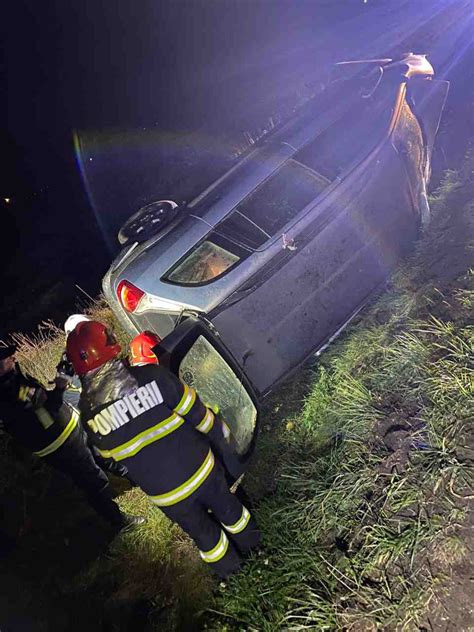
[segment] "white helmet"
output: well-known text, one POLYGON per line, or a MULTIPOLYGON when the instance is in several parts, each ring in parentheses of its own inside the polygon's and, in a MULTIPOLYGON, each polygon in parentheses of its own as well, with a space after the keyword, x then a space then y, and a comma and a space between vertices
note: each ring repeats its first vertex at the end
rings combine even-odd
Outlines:
POLYGON ((64 324, 64 328, 66 335, 69 335, 76 327, 80 322, 86 322, 92 319, 82 314, 74 314, 70 316, 67 319, 64 324))

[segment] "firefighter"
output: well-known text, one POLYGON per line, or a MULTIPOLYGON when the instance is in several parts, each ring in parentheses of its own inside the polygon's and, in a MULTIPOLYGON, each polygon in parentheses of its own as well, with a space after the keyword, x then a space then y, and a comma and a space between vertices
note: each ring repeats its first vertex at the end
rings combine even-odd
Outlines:
MULTIPOLYGON (((213 411, 216 417, 215 420, 216 429, 212 434, 210 438, 211 444, 214 452, 224 467, 229 486, 233 485, 242 475, 246 469, 238 457, 234 438, 229 427, 222 417, 218 413, 217 406, 213 411), (220 426, 221 432, 218 431, 220 426)), ((130 343, 131 366, 142 366, 150 364, 159 364, 159 360, 155 352, 158 348, 162 338, 150 331, 143 331, 132 339, 130 343)), ((238 493, 243 494, 242 490, 238 493)))
POLYGON ((143 331, 132 339, 129 346, 131 359, 130 360, 130 366, 143 366, 149 364, 159 364, 158 356, 154 353, 153 348, 157 347, 161 342, 161 338, 152 332, 148 331, 143 331))
POLYGON ((223 578, 239 569, 241 555, 258 545, 260 535, 250 512, 229 491, 222 468, 214 456, 209 440, 217 430, 214 414, 202 404, 194 390, 184 385, 166 368, 156 364, 130 367, 118 358, 121 348, 111 331, 99 322, 85 322, 79 324, 67 339, 67 352, 82 383, 80 406, 82 420, 102 455, 126 463, 132 477, 154 503, 173 521, 179 524, 194 540, 202 558, 216 574, 223 578))
MULTIPOLYGON (((66 351, 64 351, 56 368, 58 375, 67 379, 67 386, 63 395, 63 401, 73 408, 79 417, 79 402, 82 386, 79 378, 75 373, 72 364, 68 359, 66 351)), ((96 447, 92 444, 88 435, 86 433, 86 439, 87 445, 97 465, 104 471, 126 479, 134 486, 134 483, 129 476, 126 466, 111 459, 104 459, 99 453, 96 447)), ((67 318, 64 324, 64 330, 67 337, 75 328, 81 322, 86 322, 92 319, 84 314, 73 314, 67 318)), ((78 426, 82 429, 82 425, 78 426)))
POLYGON ((16 346, 0 347, 0 416, 1 428, 35 455, 43 459, 53 467, 68 475, 78 487, 84 491, 92 507, 104 518, 115 527, 121 528, 143 523, 145 518, 123 514, 113 500, 107 476, 97 465, 86 443, 87 437, 78 424, 78 416, 63 400, 63 395, 66 385, 66 380, 59 376, 55 379, 56 387, 50 391, 45 390, 39 383, 29 376, 24 375, 15 360, 16 346))

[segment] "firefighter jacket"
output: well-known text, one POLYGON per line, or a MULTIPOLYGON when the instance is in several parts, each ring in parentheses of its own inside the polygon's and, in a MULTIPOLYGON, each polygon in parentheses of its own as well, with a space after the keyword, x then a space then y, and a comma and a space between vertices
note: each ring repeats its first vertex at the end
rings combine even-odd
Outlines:
POLYGON ((170 506, 178 503, 197 491, 214 469, 215 459, 210 444, 213 433, 222 434, 222 427, 216 424, 214 413, 204 406, 193 389, 185 385, 166 368, 158 365, 149 365, 138 367, 128 367, 119 360, 111 360, 98 369, 89 373, 82 378, 82 389, 80 408, 82 422, 102 456, 124 462, 132 478, 158 506, 170 506))
POLYGON ((78 422, 78 417, 69 406, 63 403, 63 390, 58 387, 51 391, 45 390, 36 380, 23 374, 17 364, 14 370, 0 377, 0 427, 39 457, 49 456, 65 443, 77 426, 78 422))

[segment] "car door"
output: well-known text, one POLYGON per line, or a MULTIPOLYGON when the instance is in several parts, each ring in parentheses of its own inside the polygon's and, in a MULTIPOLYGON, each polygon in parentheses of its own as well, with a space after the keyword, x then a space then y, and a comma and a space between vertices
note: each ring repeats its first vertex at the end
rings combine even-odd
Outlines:
POLYGON ((161 364, 167 367, 185 383, 196 389, 202 401, 216 412, 220 412, 231 429, 239 456, 243 462, 250 456, 256 439, 259 412, 257 399, 254 390, 246 376, 217 335, 213 327, 200 316, 191 316, 182 322, 167 336, 162 340, 156 350, 161 364))
MULTIPOLYGON (((427 182, 430 176, 431 160, 435 139, 437 133, 449 90, 449 82, 441 80, 424 80, 420 79, 411 81, 408 86, 408 98, 411 109, 416 117, 421 128, 424 140, 425 153, 424 158, 424 174, 427 182)), ((409 154, 408 148, 405 153, 409 154)))

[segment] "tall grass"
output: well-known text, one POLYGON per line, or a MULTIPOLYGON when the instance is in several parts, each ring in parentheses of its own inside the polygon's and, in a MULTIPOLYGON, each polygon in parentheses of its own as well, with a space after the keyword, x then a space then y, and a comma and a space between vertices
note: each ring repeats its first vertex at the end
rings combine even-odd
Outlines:
MULTIPOLYGON (((16 333, 11 334, 8 340, 0 341, 0 343, 6 344, 15 343, 17 347, 17 360, 24 371, 36 379, 48 389, 56 374, 56 367, 66 346, 66 338, 64 330, 52 321, 44 321, 38 325, 37 331, 30 334, 16 333)), ((104 298, 100 297, 89 305, 84 311, 85 315, 106 325, 114 331, 122 348, 123 357, 127 355, 130 337, 123 329, 115 318, 104 298)))
POLYGON ((260 461, 255 462, 252 479, 257 481, 260 466, 272 458, 274 482, 271 496, 257 492, 256 514, 263 532, 264 548, 217 598, 209 627, 215 630, 335 630, 418 629, 428 608, 437 604, 436 581, 430 576, 428 561, 434 551, 453 550, 457 555, 442 554, 444 568, 468 553, 450 529, 463 519, 473 480, 470 460, 462 457, 468 426, 474 417, 473 378, 473 328, 474 286, 472 273, 466 271, 472 261, 472 221, 470 202, 473 198, 472 155, 460 174, 449 172, 435 198, 433 224, 414 255, 394 279, 393 288, 365 313, 363 320, 330 350, 315 370, 312 386, 300 411, 292 421, 291 433, 283 422, 262 437, 260 461))
MULTIPOLYGON (((263 549, 248 560, 242 572, 220 586, 210 578, 189 539, 148 504, 144 495, 136 489, 121 495, 120 502, 125 511, 146 513, 149 522, 136 531, 120 535, 105 554, 73 586, 86 600, 88 592, 100 590, 112 600, 133 602, 144 599, 152 606, 155 629, 189 630, 203 627, 212 631, 338 630, 412 630, 422 624, 427 609, 437 604, 436 581, 430 576, 428 559, 441 559, 447 573, 451 562, 468 554, 454 527, 464 520, 472 485, 471 462, 464 452, 468 426, 473 417, 473 274, 467 271, 472 260, 473 159, 470 155, 460 173, 449 172, 433 199, 433 222, 415 254, 395 276, 391 288, 316 364, 305 368, 292 383, 285 384, 267 404, 254 462, 245 480, 263 536, 263 549)), ((64 339, 62 333, 49 330, 57 339, 21 340, 21 361, 30 368, 40 367, 45 380, 64 339)), ((94 305, 93 314, 100 320, 111 322, 111 313, 102 305, 94 305)))
MULTIPOLYGON (((443 322, 435 318, 423 322, 410 318, 405 321, 401 333, 392 321, 393 333, 388 335, 385 323, 368 331, 358 326, 347 339, 333 348, 315 375, 315 383, 305 402, 291 434, 279 429, 279 462, 273 464, 277 489, 258 504, 257 515, 264 534, 264 552, 233 579, 216 607, 215 629, 234 629, 265 630, 284 629, 372 629, 416 626, 432 596, 432 583, 427 580, 426 556, 431 545, 445 534, 452 518, 458 520, 461 509, 455 503, 473 487, 469 464, 459 458, 458 449, 465 436, 464 427, 473 417, 472 326, 468 323, 443 322), (398 459, 399 471, 384 467, 397 450, 389 450, 377 428, 390 417, 393 427, 404 426, 410 428, 398 459)), ((455 311, 459 302, 473 305, 473 289, 440 296, 455 311)))

